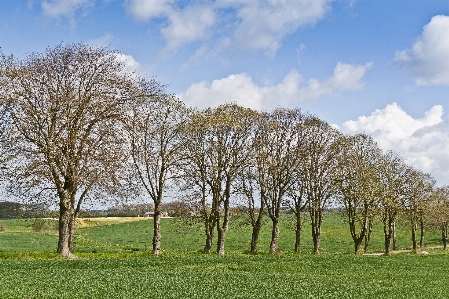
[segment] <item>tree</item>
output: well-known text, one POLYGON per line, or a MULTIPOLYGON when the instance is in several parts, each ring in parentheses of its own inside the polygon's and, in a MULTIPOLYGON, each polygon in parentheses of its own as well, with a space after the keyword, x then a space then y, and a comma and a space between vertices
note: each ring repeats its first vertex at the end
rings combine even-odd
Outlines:
POLYGON ((378 166, 379 167, 377 173, 380 181, 378 194, 379 198, 379 204, 380 212, 383 224, 385 250, 385 254, 389 256, 391 249, 391 242, 395 235, 395 228, 397 219, 402 209, 402 203, 404 192, 405 183, 405 178, 407 167, 402 158, 396 152, 389 151, 383 155, 378 166))
POLYGON ((406 215, 410 223, 411 231, 411 235, 413 251, 417 253, 417 236, 416 234, 419 222, 422 222, 422 218, 427 209, 427 201, 432 191, 436 181, 428 174, 409 166, 406 170, 404 176, 405 177, 404 184, 404 193, 402 197, 402 204, 406 215))
POLYGON ((159 90, 159 83, 153 80, 149 81, 141 80, 134 74, 125 71, 125 64, 119 60, 120 53, 82 44, 68 44, 46 49, 45 53, 31 53, 22 59, 10 58, 1 60, 1 76, 7 80, 8 84, 2 91, 2 98, 7 99, 11 128, 8 137, 10 147, 8 151, 12 160, 8 163, 9 187, 10 193, 18 197, 40 201, 56 197, 59 208, 59 235, 57 252, 64 256, 72 257, 73 236, 75 220, 82 204, 88 198, 104 198, 106 194, 117 194, 120 190, 120 171, 126 158, 123 148, 125 143, 122 125, 119 120, 140 97, 159 90))
POLYGON ((278 252, 278 242, 280 233, 279 226, 279 222, 280 210, 286 199, 287 192, 295 182, 297 178, 296 173, 302 158, 299 152, 301 148, 303 140, 302 141, 301 126, 309 116, 298 109, 277 108, 271 112, 267 112, 263 114, 265 121, 261 127, 257 130, 256 139, 255 160, 257 172, 255 176, 262 200, 265 204, 268 215, 272 222, 272 230, 270 248, 270 253, 274 253, 278 252))
POLYGON ((365 134, 359 134, 354 136, 342 136, 338 141, 340 152, 338 156, 338 167, 335 172, 335 183, 337 190, 336 196, 339 202, 343 207, 349 225, 350 233, 354 243, 354 250, 355 254, 360 253, 363 240, 366 240, 365 252, 369 243, 372 224, 376 208, 377 192, 379 183, 378 179, 377 170, 379 160, 382 156, 382 152, 372 138, 365 134))
POLYGON ((252 153, 251 146, 256 122, 259 117, 258 112, 233 104, 223 104, 214 109, 209 108, 194 115, 186 131, 186 137, 192 142, 186 146, 188 161, 184 171, 186 180, 193 180, 192 186, 199 187, 200 199, 205 221, 207 237, 205 251, 209 253, 213 235, 211 230, 216 226, 218 236, 217 253, 223 256, 224 252, 225 237, 230 219, 230 204, 234 181, 249 162, 252 153), (211 202, 210 209, 207 201, 209 193, 211 202))
POLYGON ((311 118, 304 123, 305 137, 302 148, 301 179, 304 183, 307 196, 308 208, 311 221, 312 237, 314 246, 313 253, 319 253, 320 247, 321 226, 323 221, 323 212, 330 199, 336 192, 333 179, 334 173, 338 167, 337 158, 339 150, 336 142, 341 135, 338 131, 325 122, 317 118, 311 118))
POLYGON ((179 176, 178 170, 182 159, 181 152, 184 146, 185 139, 183 137, 184 128, 190 117, 190 110, 179 100, 172 96, 165 96, 162 94, 155 97, 151 97, 140 105, 133 107, 132 112, 126 124, 128 130, 133 164, 138 180, 154 204, 153 247, 153 254, 160 254, 161 239, 160 222, 161 205, 163 200, 164 194, 168 186, 169 181, 179 176))
POLYGON ((433 225, 439 228, 441 231, 442 242, 443 246, 443 250, 447 250, 448 238, 449 212, 449 186, 445 185, 437 188, 431 193, 429 200, 430 200, 429 218, 429 222, 433 225))
POLYGON ((249 221, 252 228, 252 231, 250 247, 250 253, 257 253, 259 236, 263 223, 263 217, 266 213, 265 192, 262 185, 258 184, 258 175, 254 159, 251 164, 246 167, 239 178, 237 188, 244 198, 245 205, 240 209, 249 217, 249 221))

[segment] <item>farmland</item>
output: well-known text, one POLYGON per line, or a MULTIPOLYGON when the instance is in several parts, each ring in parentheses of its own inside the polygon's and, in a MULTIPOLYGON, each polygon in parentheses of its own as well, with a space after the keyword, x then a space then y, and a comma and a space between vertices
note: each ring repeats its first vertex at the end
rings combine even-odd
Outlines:
MULTIPOLYGON (((57 231, 53 230, 51 223, 41 231, 33 231, 33 220, 2 220, 6 230, 0 234, 0 298, 361 298, 447 298, 447 269, 449 265, 449 256, 440 249, 430 249, 428 255, 404 253, 387 256, 357 256, 352 254, 352 243, 346 225, 338 214, 328 214, 323 225, 322 251, 320 255, 311 254, 312 245, 308 226, 304 228, 302 254, 293 254, 294 232, 290 229, 291 221, 287 215, 282 218, 280 244, 281 253, 274 255, 267 254, 270 240, 270 229, 268 225, 263 227, 259 248, 259 254, 253 255, 246 253, 249 246, 250 230, 241 220, 234 219, 226 240, 226 256, 200 253, 204 242, 202 227, 200 223, 187 225, 178 219, 162 219, 163 253, 158 257, 151 255, 151 230, 152 220, 128 219, 141 221, 87 220, 78 223, 74 252, 78 259, 67 260, 54 253, 57 241, 57 231)), ((406 227, 398 227, 398 245, 402 250, 410 247, 409 234, 406 227)), ((382 227, 376 226, 370 252, 382 251, 382 227)), ((439 246, 438 231, 429 231, 426 237, 426 246, 439 246)))

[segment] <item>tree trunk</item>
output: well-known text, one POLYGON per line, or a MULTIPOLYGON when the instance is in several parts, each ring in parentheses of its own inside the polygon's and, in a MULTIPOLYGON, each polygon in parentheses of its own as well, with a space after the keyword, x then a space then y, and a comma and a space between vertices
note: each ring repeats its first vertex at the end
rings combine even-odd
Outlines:
POLYGON ((392 225, 392 232, 393 246, 393 250, 397 250, 397 243, 396 226, 396 222, 393 222, 392 225))
POLYGON ((372 222, 370 219, 368 222, 368 228, 367 232, 365 236, 364 253, 367 253, 369 245, 371 240, 372 226, 372 222))
POLYGON ((313 253, 315 254, 319 254, 320 252, 320 228, 317 227, 312 234, 313 240, 313 245, 314 245, 313 249, 313 253))
POLYGON ((152 252, 153 254, 158 255, 160 254, 161 242, 160 221, 161 216, 160 214, 159 207, 159 203, 155 201, 154 204, 153 233, 153 238, 152 243, 153 247, 152 252))
POLYGON ((206 242, 204 248, 204 253, 210 253, 212 249, 213 240, 214 234, 214 229, 215 229, 213 220, 209 217, 206 216, 205 226, 206 238, 206 242))
POLYGON ((417 252, 417 236, 416 231, 417 233, 417 227, 416 222, 415 224, 412 220, 412 247, 414 252, 417 252))
POLYGON ((69 225, 70 225, 70 229, 69 244, 69 248, 71 252, 73 251, 74 243, 74 234, 76 221, 76 217, 74 215, 73 220, 69 225))
MULTIPOLYGON (((229 201, 228 200, 224 201, 224 210, 223 223, 221 226, 218 219, 217 224, 217 230, 218 234, 217 247, 217 253, 220 255, 224 255, 225 251, 224 250, 225 242, 225 238, 228 227, 229 219, 229 201)), ((220 219, 220 215, 218 214, 217 216, 219 220, 220 219)))
POLYGON ((261 227, 259 225, 255 225, 254 227, 253 225, 252 233, 251 244, 250 253, 257 253, 257 249, 258 239, 261 227))
POLYGON ((278 243, 280 231, 279 232, 278 222, 278 218, 272 218, 272 235, 271 240, 269 253, 278 253, 278 243))
POLYGON ((446 224, 441 226, 442 230, 441 228, 442 232, 442 236, 443 250, 447 250, 448 236, 448 225, 446 224))
POLYGON ((295 240, 295 252, 300 252, 301 250, 301 233, 302 229, 301 216, 301 212, 297 209, 298 212, 296 214, 296 221, 295 240))
POLYGON ((320 234, 321 230, 322 216, 321 211, 312 211, 311 214, 312 237, 313 241, 313 253, 317 255, 320 251, 320 234))
POLYGON ((217 247, 217 253, 220 255, 224 255, 225 236, 226 232, 222 227, 218 226, 218 231, 217 229, 218 234, 217 247))
POLYGON ((420 247, 423 247, 424 245, 424 222, 422 219, 420 222, 420 247))
POLYGON ((72 230, 72 225, 74 221, 74 209, 70 204, 70 200, 61 200, 60 206, 59 225, 59 235, 57 252, 65 257, 73 258, 74 257, 71 252, 70 245, 70 241, 72 230))
POLYGON ((385 255, 389 255, 391 250, 391 240, 393 233, 393 223, 389 220, 391 219, 388 219, 384 220, 384 239, 385 251, 385 255))
POLYGON ((299 253, 301 250, 301 232, 302 230, 301 223, 297 223, 296 225, 295 238, 295 252, 299 253))

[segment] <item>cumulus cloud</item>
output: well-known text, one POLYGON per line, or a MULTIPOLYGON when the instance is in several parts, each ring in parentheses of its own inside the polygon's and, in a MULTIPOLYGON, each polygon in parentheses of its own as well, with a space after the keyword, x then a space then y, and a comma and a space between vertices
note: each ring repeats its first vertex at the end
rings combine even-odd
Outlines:
POLYGON ((339 62, 334 70, 334 74, 329 78, 321 82, 317 79, 310 79, 307 86, 301 86, 304 81, 302 77, 296 70, 292 70, 283 78, 282 82, 276 85, 258 86, 248 74, 243 73, 231 75, 225 78, 215 80, 211 83, 204 81, 191 85, 186 92, 180 95, 187 103, 193 106, 201 108, 209 106, 215 106, 227 102, 236 102, 244 106, 256 109, 269 108, 281 105, 288 106, 292 104, 294 105, 298 102, 310 100, 317 98, 323 95, 328 95, 335 96, 347 90, 354 90, 362 88, 364 84, 361 80, 364 74, 371 66, 371 62, 364 65, 352 65, 339 62))
POLYGON ((198 40, 206 38, 208 35, 208 30, 215 22, 215 14, 214 10, 207 6, 196 6, 192 7, 188 7, 181 11, 174 11, 168 15, 170 23, 167 27, 161 29, 161 32, 167 42, 167 47, 170 51, 176 49, 185 44, 198 40))
POLYGON ((107 33, 103 35, 88 42, 86 43, 96 47, 109 47, 114 37, 112 34, 107 33))
POLYGON ((125 71, 129 72, 133 72, 138 73, 139 71, 140 64, 133 58, 133 56, 121 53, 117 55, 117 59, 124 64, 125 71))
POLYGON ((426 112, 422 118, 413 118, 396 103, 392 103, 383 109, 374 111, 370 116, 361 116, 356 120, 351 120, 344 123, 341 128, 343 132, 351 134, 362 132, 369 134, 373 137, 382 149, 387 150, 393 150, 402 154, 410 164, 418 168, 435 176, 440 184, 449 184, 449 151, 449 134, 447 121, 443 121, 443 107, 440 105, 436 105, 426 112))
POLYGON ((422 34, 414 41, 411 48, 403 51, 396 51, 395 56, 395 61, 402 67, 409 71, 411 75, 415 78, 417 85, 449 85, 449 16, 437 15, 432 18, 430 22, 424 26, 422 34))
POLYGON ((129 12, 138 19, 142 20, 146 20, 166 14, 171 11, 171 4, 174 0, 150 0, 152 1, 144 0, 127 0, 126 5, 129 12))
POLYGON ((201 3, 185 3, 181 4, 172 0, 155 0, 151 1, 141 0, 126 0, 126 8, 136 19, 144 21, 159 17, 168 20, 167 25, 161 29, 161 33, 166 41, 168 50, 175 50, 185 44, 204 39, 212 35, 221 38, 232 38, 234 46, 242 49, 263 50, 270 55, 274 55, 280 46, 282 39, 287 35, 302 27, 314 24, 321 19, 330 8, 329 4, 332 0, 315 0, 255 1, 234 0, 222 1, 209 1, 201 3), (218 21, 216 15, 225 16, 218 21))
POLYGON ((235 31, 235 37, 237 45, 247 49, 266 50, 268 54, 272 55, 279 49, 281 40, 287 35, 292 33, 302 26, 312 25, 322 18, 329 9, 329 0, 290 0, 286 1, 247 1, 246 5, 239 9, 238 16, 242 21, 235 31))
POLYGON ((72 17, 76 11, 80 10, 85 10, 89 8, 93 3, 89 0, 52 0, 48 1, 46 0, 41 2, 41 6, 45 15, 52 17, 61 17, 59 16, 72 17))

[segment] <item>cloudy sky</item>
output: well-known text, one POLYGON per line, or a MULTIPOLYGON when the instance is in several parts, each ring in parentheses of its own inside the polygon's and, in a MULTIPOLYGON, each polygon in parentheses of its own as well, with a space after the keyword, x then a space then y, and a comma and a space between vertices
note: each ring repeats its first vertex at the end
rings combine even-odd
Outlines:
POLYGON ((231 101, 256 109, 270 109, 277 106, 300 107, 339 127, 342 132, 350 134, 365 132, 371 134, 383 149, 392 149, 402 154, 413 165, 434 175, 440 185, 449 183, 449 2, 445 0, 333 0, 127 0, 0 0, 0 46, 5 54, 11 53, 19 57, 31 52, 40 52, 59 43, 83 42, 119 50, 130 69, 151 76, 157 76, 160 81, 169 84, 169 91, 178 94, 188 104, 201 108, 231 101))

